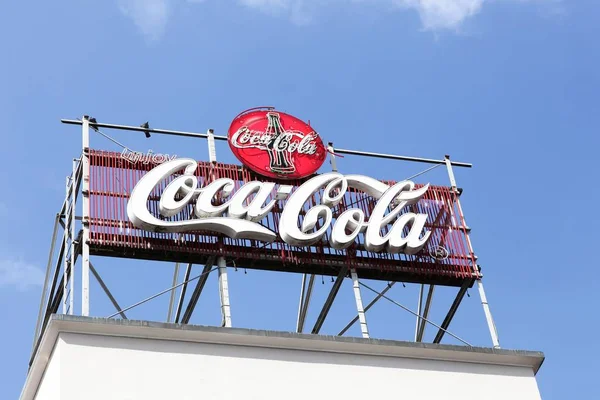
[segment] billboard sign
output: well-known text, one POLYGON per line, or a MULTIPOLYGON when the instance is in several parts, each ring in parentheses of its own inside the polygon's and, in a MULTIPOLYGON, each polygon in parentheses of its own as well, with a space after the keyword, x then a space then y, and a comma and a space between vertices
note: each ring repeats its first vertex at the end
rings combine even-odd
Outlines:
POLYGON ((457 192, 449 187, 403 181, 380 180, 369 176, 329 172, 317 174, 326 157, 326 149, 317 133, 306 123, 288 114, 270 109, 253 109, 237 116, 232 122, 227 139, 231 149, 244 166, 182 158, 168 158, 132 163, 118 153, 90 150, 89 242, 91 254, 143 259, 203 263, 215 255, 223 256, 246 268, 328 275, 335 276, 341 268, 353 268, 363 278, 457 286, 479 275, 475 258, 471 252, 457 192))

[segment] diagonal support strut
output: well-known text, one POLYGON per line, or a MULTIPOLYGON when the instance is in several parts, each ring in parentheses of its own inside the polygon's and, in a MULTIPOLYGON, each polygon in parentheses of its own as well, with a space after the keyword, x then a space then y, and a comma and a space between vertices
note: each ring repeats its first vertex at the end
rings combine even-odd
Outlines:
POLYGON ((326 300, 322 309, 312 330, 311 334, 318 334, 332 305, 335 298, 348 271, 348 267, 342 267, 339 272, 336 279, 326 300))
POLYGON ((439 329, 434 339, 433 343, 440 343, 452 320, 467 290, 473 282, 473 280, 465 280, 451 306, 449 311, 441 325, 443 329, 439 329))
POLYGON ((182 318, 181 323, 188 324, 191 317, 200 295, 208 278, 209 273, 213 266, 215 260, 215 256, 210 256, 206 262, 202 274, 198 280, 187 307, 182 318))

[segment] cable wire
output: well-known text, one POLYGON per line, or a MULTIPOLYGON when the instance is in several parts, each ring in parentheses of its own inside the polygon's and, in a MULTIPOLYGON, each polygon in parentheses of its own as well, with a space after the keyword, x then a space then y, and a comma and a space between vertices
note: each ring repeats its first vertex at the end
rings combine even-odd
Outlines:
MULTIPOLYGON (((132 150, 123 144, 118 141, 107 134, 103 133, 100 129, 94 126, 90 126, 93 130, 103 136, 107 139, 121 147, 126 150, 129 151, 133 152, 133 150, 132 150)), ((76 119, 77 121, 81 121, 80 119, 76 119)))
POLYGON ((409 177, 404 180, 412 180, 412 179, 424 174, 444 164, 437 164, 424 170, 423 171, 409 177))
POLYGON ((425 320, 425 321, 441 330, 463 343, 470 347, 474 347, 472 345, 464 340, 445 329, 413 311, 383 294, 363 283, 359 282, 360 285, 373 292, 385 299, 389 301, 399 307, 409 312, 419 318, 425 320))
POLYGON ((210 270, 204 273, 202 273, 195 277, 176 285, 169 288, 160 292, 141 301, 121 310, 120 310, 113 314, 105 318, 109 319, 114 317, 122 312, 124 312, 136 307, 149 301, 181 286, 187 283, 198 279, 204 275, 210 274, 210 273, 215 270, 219 267, 215 267, 210 270))

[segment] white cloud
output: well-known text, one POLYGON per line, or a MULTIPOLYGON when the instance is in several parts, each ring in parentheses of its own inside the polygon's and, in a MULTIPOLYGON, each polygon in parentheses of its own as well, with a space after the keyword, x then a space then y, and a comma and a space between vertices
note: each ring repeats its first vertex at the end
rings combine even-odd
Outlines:
POLYGON ((2 259, 0 262, 0 287, 10 286, 15 287, 19 290, 24 290, 32 286, 39 286, 43 284, 44 278, 44 272, 39 268, 21 260, 2 259))
POLYGON ((364 7, 372 7, 376 6, 385 9, 393 8, 414 10, 418 13, 425 30, 437 31, 446 29, 455 30, 459 28, 464 21, 477 14, 482 8, 484 4, 491 3, 495 1, 510 1, 520 3, 537 3, 551 6, 555 8, 557 4, 561 4, 563 0, 236 0, 244 6, 255 8, 261 11, 272 14, 287 15, 292 21, 305 23, 311 20, 311 12, 320 6, 339 7, 355 6, 364 7))
POLYGON ((479 12, 485 0, 396 0, 395 2, 402 7, 413 8, 418 12, 424 28, 427 30, 456 29, 468 18, 479 12))
POLYGON ((124 15, 132 19, 135 24, 148 40, 155 40, 159 38, 164 34, 172 5, 170 0, 118 0, 119 8, 124 15))
MULTIPOLYGON (((385 9, 415 10, 418 14, 424 29, 432 31, 449 30, 457 30, 464 22, 478 13, 485 4, 497 1, 511 1, 517 3, 536 3, 548 5, 554 9, 564 0, 226 0, 272 15, 284 16, 300 26, 311 22, 313 15, 318 7, 372 7, 376 6, 385 9)), ((157 39, 164 33, 171 8, 184 0, 118 0, 120 8, 124 15, 130 17, 146 37, 151 40, 157 39)), ((189 3, 202 3, 208 0, 185 0, 189 3)))

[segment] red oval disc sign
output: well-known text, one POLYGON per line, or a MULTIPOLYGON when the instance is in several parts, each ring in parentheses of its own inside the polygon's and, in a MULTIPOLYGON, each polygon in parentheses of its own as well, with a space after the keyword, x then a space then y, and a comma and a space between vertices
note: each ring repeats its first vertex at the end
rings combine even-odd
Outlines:
POLYGON ((245 112, 237 116, 232 122, 228 132, 228 142, 233 153, 245 166, 262 175, 279 179, 299 179, 313 174, 321 167, 326 157, 326 149, 318 134, 306 123, 299 119, 288 114, 270 109, 266 110, 262 109, 245 112))

